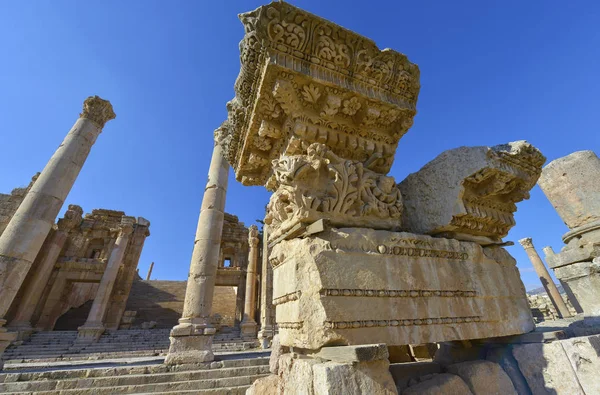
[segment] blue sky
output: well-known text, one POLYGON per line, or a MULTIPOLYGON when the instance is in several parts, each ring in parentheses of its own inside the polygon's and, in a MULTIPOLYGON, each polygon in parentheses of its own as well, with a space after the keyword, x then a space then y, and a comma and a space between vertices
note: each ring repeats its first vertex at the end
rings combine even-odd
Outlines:
MULTIPOLYGON (((212 148, 212 134, 226 116, 225 103, 234 96, 233 85, 239 69, 238 44, 244 33, 236 14, 261 6, 260 1, 171 1, 141 0, 88 2, 55 0, 7 1, 0 3, 0 116, 0 192, 7 193, 14 187, 26 185, 35 171, 40 171, 76 120, 84 98, 96 94, 112 102, 118 118, 108 123, 93 149, 66 203, 80 204, 86 213, 95 208, 121 209, 130 215, 147 217, 153 225, 138 267, 144 275, 151 261, 156 262, 153 279, 186 279, 195 231, 212 148)), ((598 92, 600 88, 600 3, 593 1, 568 2, 546 1, 396 1, 301 0, 292 3, 373 39, 381 48, 390 47, 406 54, 421 70, 421 89, 414 126, 400 142, 391 175, 400 181, 445 150, 460 146, 492 145, 524 139, 536 145, 550 161, 578 150, 590 149, 600 153, 598 92)), ((568 230, 536 185, 528 201, 520 203, 515 226, 506 240, 531 236, 541 255, 546 244, 560 250, 562 234, 568 230)), ((262 218, 269 193, 261 187, 241 187, 231 175, 226 211, 237 215, 248 225, 262 218)), ((517 260, 527 289, 541 286, 519 243, 509 249, 517 260)))

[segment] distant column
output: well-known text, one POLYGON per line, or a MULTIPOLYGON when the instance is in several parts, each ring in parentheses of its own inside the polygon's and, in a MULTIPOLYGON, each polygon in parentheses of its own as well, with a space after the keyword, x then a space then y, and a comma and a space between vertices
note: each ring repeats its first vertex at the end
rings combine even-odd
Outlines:
POLYGON ((71 130, 49 161, 17 210, 0 238, 0 328, 5 324, 5 316, 43 244, 92 147, 106 122, 115 118, 111 104, 95 95, 86 99, 83 105, 83 111, 71 130))
POLYGON ((247 268, 245 296, 245 302, 243 319, 240 325, 242 338, 251 339, 255 339, 257 336, 257 324, 254 317, 256 306, 256 271, 258 255, 258 245, 259 241, 258 234, 258 228, 254 225, 249 226, 249 255, 247 268))
POLYGON ((83 343, 96 341, 101 336, 105 329, 103 321, 117 276, 124 259, 125 253, 135 221, 134 217, 122 217, 118 236, 109 257, 108 262, 97 291, 90 311, 87 320, 83 326, 78 328, 78 342, 83 343))
POLYGON ((518 241, 525 250, 545 289, 551 301, 562 318, 570 317, 571 315, 568 309, 548 271, 534 247, 531 238, 525 238, 518 241))
POLYGON ((272 339, 274 334, 273 331, 272 308, 273 310, 272 299, 273 286, 272 281, 272 268, 269 263, 268 258, 268 236, 269 228, 267 224, 264 224, 262 237, 263 241, 262 269, 261 292, 261 316, 260 330, 258 334, 258 338, 261 339, 262 348, 269 348, 272 339))
POLYGON ((31 318, 41 297, 48 280, 67 239, 69 232, 81 223, 83 211, 81 207, 76 205, 70 205, 63 218, 58 221, 58 229, 51 233, 44 245, 37 258, 39 263, 33 276, 29 282, 17 309, 15 316, 8 326, 10 330, 18 331, 21 339, 27 338, 32 333, 31 318))
POLYGON ((154 265, 154 262, 152 262, 150 266, 147 274, 146 281, 149 281, 150 280, 154 265))
POLYGON ((215 143, 210 166, 207 185, 205 189, 198 223, 183 309, 183 313, 178 325, 173 328, 170 335, 171 342, 169 352, 165 360, 166 364, 197 363, 215 360, 212 350, 212 340, 216 330, 210 323, 214 290, 219 257, 224 217, 224 211, 228 179, 229 165, 224 156, 220 145, 215 143))

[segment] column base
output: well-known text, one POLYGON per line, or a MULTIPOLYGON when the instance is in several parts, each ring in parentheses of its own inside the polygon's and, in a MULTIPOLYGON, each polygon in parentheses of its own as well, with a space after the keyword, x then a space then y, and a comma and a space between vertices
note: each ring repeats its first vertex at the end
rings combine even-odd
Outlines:
POLYGON ((164 363, 168 365, 190 364, 214 361, 214 355, 212 349, 213 336, 217 330, 205 324, 198 325, 187 323, 176 325, 171 331, 169 351, 164 363))
POLYGON ((94 343, 98 341, 101 336, 105 331, 105 327, 101 324, 86 324, 78 328, 78 336, 75 342, 76 345, 87 344, 94 343))
POLYGON ((267 349, 270 347, 274 334, 273 330, 269 328, 269 329, 262 328, 258 333, 258 338, 261 342, 261 346, 263 349, 267 349))
POLYGON ((247 320, 249 321, 242 321, 240 324, 240 330, 241 336, 243 340, 250 339, 255 339, 257 338, 257 334, 258 326, 256 322, 252 320, 247 320))

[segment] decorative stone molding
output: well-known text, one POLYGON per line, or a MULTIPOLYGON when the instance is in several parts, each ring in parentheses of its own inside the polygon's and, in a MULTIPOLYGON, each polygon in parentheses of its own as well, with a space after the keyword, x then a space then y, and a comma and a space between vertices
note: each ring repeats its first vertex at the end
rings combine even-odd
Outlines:
POLYGON ((235 84, 236 97, 227 104, 228 117, 215 135, 237 177, 245 185, 264 185, 271 174, 271 162, 283 154, 290 155, 305 154, 308 146, 315 142, 325 143, 334 152, 341 157, 358 161, 378 173, 388 173, 398 141, 412 124, 419 90, 419 69, 402 54, 389 49, 380 50, 371 40, 283 2, 275 2, 239 16, 245 28, 245 35, 240 45, 241 70, 235 84))
MULTIPOLYGON (((342 296, 347 297, 351 296, 358 297, 386 297, 390 298, 401 297, 399 298, 408 297, 474 297, 477 295, 477 291, 445 290, 400 290, 378 289, 324 289, 320 291, 320 296, 342 296)), ((297 291, 298 296, 294 300, 299 299, 300 291, 297 291)))
POLYGON ((516 203, 529 198, 529 192, 538 180, 545 157, 534 147, 523 140, 493 147, 462 147, 444 152, 417 172, 410 175, 399 184, 404 200, 403 228, 412 232, 436 235, 477 242, 483 245, 502 243, 502 239, 515 224, 514 217, 516 203))
POLYGON ((361 161, 345 160, 334 153, 324 144, 314 143, 307 148, 307 155, 282 156, 279 160, 273 161, 274 173, 272 186, 278 186, 268 205, 265 221, 271 228, 270 239, 277 237, 299 222, 311 223, 319 219, 325 219, 335 226, 359 226, 380 229, 395 229, 399 227, 402 210, 402 197, 393 177, 385 176, 367 169, 361 161))
POLYGON ((402 326, 438 325, 443 324, 455 324, 477 322, 481 321, 481 316, 469 316, 467 317, 448 317, 434 318, 412 319, 382 320, 352 321, 345 321, 325 322, 325 327, 331 329, 353 329, 375 327, 402 326))
POLYGON ((298 300, 299 299, 301 295, 301 291, 296 291, 291 293, 284 295, 280 297, 274 298, 272 304, 276 306, 282 304, 298 300))
POLYGON ((64 217, 58 220, 57 225, 59 230, 66 232, 68 232, 78 226, 79 226, 82 220, 83 210, 80 206, 76 205, 69 205, 68 209, 65 213, 64 217))
POLYGON ((93 122, 101 129, 104 127, 105 123, 117 117, 113 110, 111 103, 107 100, 102 99, 98 96, 90 96, 84 101, 82 114, 80 114, 80 118, 87 118, 93 122))
POLYGON ((532 240, 532 238, 522 238, 524 239, 520 239, 519 242, 521 244, 523 248, 528 249, 532 249, 534 248, 532 240))

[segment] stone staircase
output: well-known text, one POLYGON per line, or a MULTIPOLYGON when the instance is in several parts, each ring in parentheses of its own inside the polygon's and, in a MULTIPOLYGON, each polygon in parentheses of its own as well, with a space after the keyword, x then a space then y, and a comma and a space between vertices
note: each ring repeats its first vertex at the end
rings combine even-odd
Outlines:
MULTIPOLYGON (((19 345, 11 345, 1 358, 8 363, 38 361, 38 362, 64 360, 99 359, 127 357, 156 356, 165 355, 169 347, 169 329, 149 329, 147 330, 120 330, 108 331, 103 334, 99 341, 83 347, 74 345, 77 335, 77 331, 61 331, 39 332, 34 334, 26 341, 19 345)), ((215 337, 213 343, 213 352, 220 353, 242 351, 260 347, 258 341, 244 341, 240 339, 239 329, 224 333, 218 333, 215 337)))
POLYGON ((266 376, 269 372, 269 360, 267 351, 256 353, 242 353, 218 356, 215 362, 190 365, 168 366, 160 364, 150 364, 139 366, 130 366, 117 365, 109 367, 71 367, 67 369, 63 366, 57 366, 44 371, 18 371, 0 372, 0 394, 74 395, 133 394, 186 394, 186 393, 219 395, 232 394, 244 394, 246 390, 256 379, 266 376))

